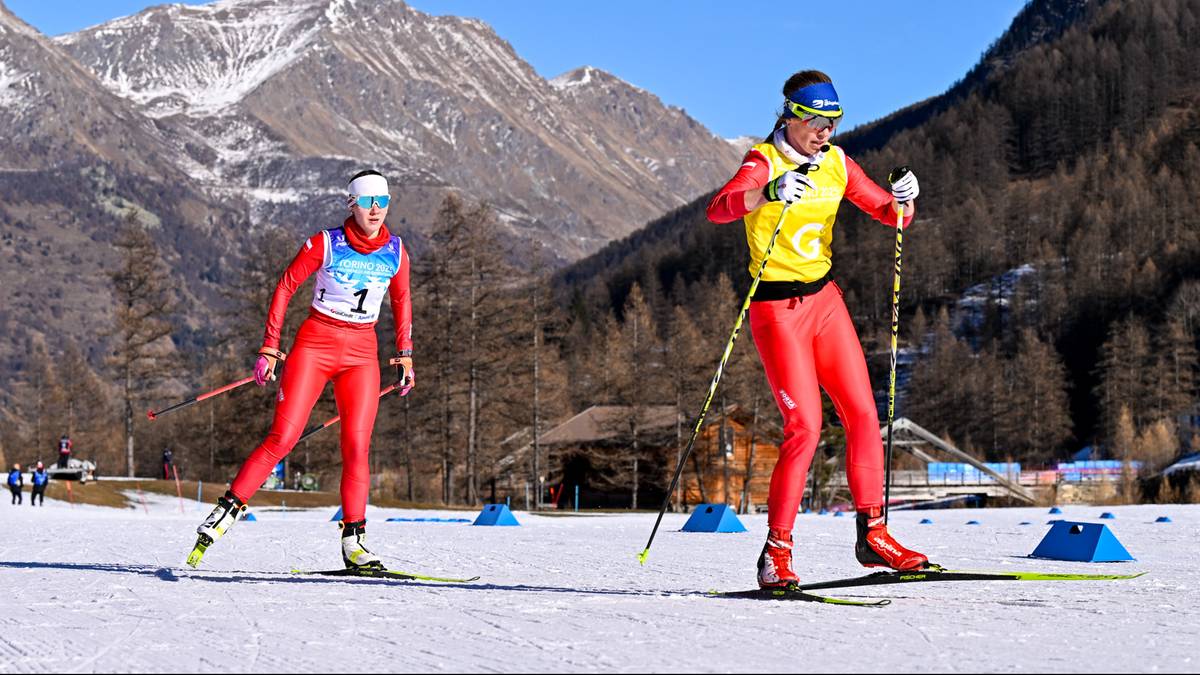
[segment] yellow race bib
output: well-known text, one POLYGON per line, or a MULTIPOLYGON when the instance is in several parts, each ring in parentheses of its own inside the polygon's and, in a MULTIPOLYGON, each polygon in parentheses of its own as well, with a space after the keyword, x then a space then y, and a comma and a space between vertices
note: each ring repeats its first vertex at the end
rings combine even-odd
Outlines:
MULTIPOLYGON (((846 157, 840 147, 832 146, 816 166, 809 170, 808 176, 816 186, 789 208, 782 228, 762 277, 763 281, 817 281, 831 269, 831 244, 836 216, 847 185, 846 157)), ((744 217, 747 241, 751 255, 749 271, 752 276, 757 273, 785 203, 781 201, 767 203, 744 217)), ((771 180, 799 166, 786 157, 770 142, 753 146, 770 162, 771 180)))

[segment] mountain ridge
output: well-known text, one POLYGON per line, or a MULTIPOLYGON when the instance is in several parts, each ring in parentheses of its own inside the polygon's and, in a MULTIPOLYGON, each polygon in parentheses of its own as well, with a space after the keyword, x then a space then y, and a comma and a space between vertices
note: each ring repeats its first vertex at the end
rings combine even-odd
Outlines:
MULTIPOLYGON (((582 68, 596 84, 561 89, 539 75, 481 20, 430 16, 399 2, 355 4, 347 0, 313 0, 295 5, 277 0, 224 0, 201 8, 162 6, 56 39, 115 93, 135 103, 181 135, 198 137, 197 178, 223 190, 250 189, 270 180, 253 156, 223 140, 234 129, 239 143, 292 168, 283 175, 308 178, 307 185, 290 186, 314 194, 337 182, 343 160, 353 157, 374 164, 408 180, 446 189, 462 186, 499 209, 513 233, 537 233, 566 262, 631 229, 651 214, 675 206, 715 185, 737 152, 678 109, 663 104, 656 96, 595 69, 582 68), (596 98, 608 99, 605 115, 592 110, 596 98), (517 171, 495 172, 495 165, 520 167, 517 171), (672 185, 673 190, 646 190, 647 185, 672 185), (390 102, 387 106, 370 105, 366 98, 390 102), (221 85, 229 79, 241 83, 237 89, 221 85), (155 47, 169 38, 171 50, 155 47), (356 39, 370 33, 372 42, 356 39)), ((432 197, 405 219, 428 217, 432 197)), ((287 209, 264 209, 272 219, 287 218, 287 209)))

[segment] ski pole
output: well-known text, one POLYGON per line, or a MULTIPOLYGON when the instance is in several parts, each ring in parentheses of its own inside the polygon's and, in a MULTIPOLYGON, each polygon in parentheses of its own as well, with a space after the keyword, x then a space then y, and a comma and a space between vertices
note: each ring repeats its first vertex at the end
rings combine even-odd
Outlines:
MULTIPOLYGON (((885 492, 883 508, 884 524, 887 525, 890 502, 890 490, 892 479, 893 433, 893 425, 895 405, 895 390, 897 371, 899 312, 901 273, 901 261, 904 215, 904 204, 898 204, 896 230, 894 275, 892 299, 891 343, 887 427, 887 444, 885 456, 885 492)), ((894 184, 910 171, 906 165, 894 169, 888 176, 889 182, 894 184)))
POLYGON ((191 398, 158 411, 147 411, 148 418, 152 421, 163 415, 199 402, 226 392, 254 381, 254 376, 245 378, 191 398))
MULTIPOLYGON (((322 424, 314 426, 306 430, 299 438, 297 442, 303 441, 320 431, 339 422, 340 420, 340 413, 322 424)), ((379 392, 379 398, 381 399, 399 387, 401 383, 397 383, 388 386, 379 392)))
MULTIPOLYGON (((707 412, 714 398, 718 385, 755 293, 769 260, 771 252, 784 224, 791 202, 784 206, 767 247, 762 260, 740 310, 731 334, 712 380, 689 441, 679 461, 663 504, 659 512, 651 534, 645 548, 638 556, 640 564, 644 565, 657 532, 675 489, 701 430, 707 412)), ((811 163, 798 167, 797 172, 806 173, 814 167, 811 163)))

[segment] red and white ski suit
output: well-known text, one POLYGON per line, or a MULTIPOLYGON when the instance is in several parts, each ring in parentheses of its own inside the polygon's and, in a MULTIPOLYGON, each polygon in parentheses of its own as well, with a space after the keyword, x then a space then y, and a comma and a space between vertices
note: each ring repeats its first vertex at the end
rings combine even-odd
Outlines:
MULTIPOLYGON (((837 283, 829 282, 813 295, 751 302, 750 321, 753 337, 784 422, 784 438, 771 480, 768 504, 770 527, 791 531, 802 499, 808 471, 819 441, 822 425, 821 388, 828 393, 846 430, 848 479, 857 510, 881 506, 884 471, 883 451, 874 397, 861 345, 837 283)), ((769 282, 816 282, 827 276, 832 266, 830 245, 837 210, 843 198, 885 225, 897 225, 891 194, 871 181, 857 164, 835 146, 815 160, 818 166, 807 174, 816 186, 790 207, 762 278, 769 282)), ((706 212, 711 221, 722 224, 744 217, 751 252, 750 273, 755 275, 785 204, 772 201, 749 213, 745 207, 744 192, 760 189, 785 171, 798 168, 795 151, 766 141, 750 150, 737 174, 711 199, 706 212)), ((906 213, 906 226, 913 214, 906 213)))
POLYGON ((247 503, 278 463, 291 451, 307 424, 311 411, 327 382, 332 381, 339 415, 343 464, 341 490, 344 522, 364 521, 370 479, 368 457, 372 431, 377 412, 380 377, 375 328, 384 293, 389 296, 396 327, 396 348, 401 355, 411 353, 411 304, 409 292, 409 258, 400 238, 383 231, 368 242, 350 217, 343 226, 311 236, 280 278, 271 301, 263 346, 278 349, 288 302, 298 287, 314 273, 319 273, 310 314, 301 325, 283 368, 273 422, 269 434, 244 463, 230 490, 242 501, 247 503))

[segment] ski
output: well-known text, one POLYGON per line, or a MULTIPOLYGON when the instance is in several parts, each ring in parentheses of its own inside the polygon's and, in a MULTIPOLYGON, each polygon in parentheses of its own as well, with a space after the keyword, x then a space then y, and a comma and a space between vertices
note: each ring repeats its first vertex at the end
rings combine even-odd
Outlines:
POLYGON ((399 581, 420 581, 444 583, 469 583, 480 580, 479 576, 468 578, 454 578, 438 577, 384 569, 364 568, 341 568, 332 570, 319 570, 315 571, 295 569, 290 570, 292 574, 385 579, 399 581))
POLYGON ((892 600, 886 599, 863 601, 832 597, 813 594, 796 587, 786 588, 763 588, 740 591, 723 592, 710 590, 709 594, 717 597, 766 600, 802 601, 845 606, 880 607, 890 605, 892 600))
POLYGON ((882 571, 862 576, 802 584, 797 587, 802 591, 865 586, 941 581, 1102 581, 1134 579, 1147 573, 1145 572, 1130 574, 1086 574, 1064 573, 1022 572, 998 572, 951 570, 935 566, 928 569, 904 572, 896 571, 882 571))

